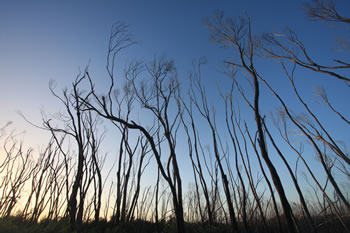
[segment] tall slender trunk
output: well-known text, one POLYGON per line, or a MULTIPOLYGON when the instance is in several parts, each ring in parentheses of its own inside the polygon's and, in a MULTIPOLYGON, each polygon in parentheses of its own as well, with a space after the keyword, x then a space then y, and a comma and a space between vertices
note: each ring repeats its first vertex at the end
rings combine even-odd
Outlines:
POLYGON ((260 115, 259 108, 259 84, 257 75, 253 67, 251 67, 250 72, 253 78, 254 86, 254 111, 256 124, 258 132, 258 142, 260 149, 261 155, 265 162, 270 172, 271 177, 278 193, 280 198, 281 203, 283 208, 285 217, 287 222, 289 232, 294 233, 298 232, 294 223, 293 219, 294 219, 293 215, 292 210, 286 197, 284 189, 278 174, 274 166, 269 157, 266 147, 266 143, 264 137, 262 122, 262 119, 260 115))

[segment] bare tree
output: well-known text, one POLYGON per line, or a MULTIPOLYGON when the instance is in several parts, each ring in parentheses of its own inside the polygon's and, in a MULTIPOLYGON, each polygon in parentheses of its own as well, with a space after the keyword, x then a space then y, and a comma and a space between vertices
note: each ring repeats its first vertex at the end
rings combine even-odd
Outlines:
MULTIPOLYGON (((18 142, 16 135, 10 134, 5 138, 2 147, 2 153, 4 156, 0 163, 0 173, 2 176, 2 180, 0 183, 1 196, 0 203, 0 217, 10 216, 13 212, 20 198, 21 198, 22 192, 27 181, 31 178, 32 174, 33 162, 31 157, 33 150, 30 148, 25 150, 22 142, 18 142)), ((5 127, 1 129, 1 133, 0 137, 4 137, 5 134, 3 134, 5 127)))
POLYGON ((219 145, 220 138, 217 132, 215 117, 215 109, 209 109, 209 105, 207 101, 205 89, 202 84, 200 75, 199 71, 194 77, 192 81, 191 96, 191 100, 196 108, 204 119, 206 120, 209 126, 212 136, 212 141, 214 153, 215 158, 219 168, 222 183, 229 213, 230 223, 232 227, 231 232, 237 232, 239 231, 238 227, 237 218, 233 205, 229 183, 222 161, 222 158, 225 158, 227 156, 223 153, 221 154, 219 150, 220 146, 219 145))
POLYGON ((350 23, 350 18, 344 16, 340 14, 336 8, 335 1, 333 0, 312 0, 312 4, 305 4, 306 12, 309 17, 314 20, 319 20, 331 22, 337 22, 350 23))
POLYGON ((155 142, 154 131, 145 129, 146 127, 131 120, 130 122, 114 114, 113 105, 115 101, 114 89, 114 69, 116 57, 120 50, 133 44, 129 34, 125 25, 117 25, 112 31, 107 59, 107 69, 111 82, 109 90, 106 96, 100 97, 96 94, 93 82, 87 71, 84 76, 89 80, 91 89, 87 96, 80 99, 85 102, 86 110, 92 110, 96 112, 101 116, 114 122, 120 124, 129 129, 137 129, 145 136, 150 146, 156 160, 161 173, 163 177, 169 185, 172 195, 178 230, 178 232, 185 232, 183 213, 182 196, 182 184, 177 159, 175 147, 176 143, 176 134, 178 127, 180 110, 174 113, 174 117, 170 118, 169 112, 169 108, 175 96, 179 94, 179 85, 176 78, 176 70, 173 62, 162 58, 150 64, 145 66, 150 78, 151 85, 147 87, 146 83, 137 81, 142 67, 140 63, 131 64, 125 74, 127 82, 129 82, 132 91, 142 108, 151 112, 160 125, 156 130, 161 130, 164 135, 164 139, 166 143, 169 154, 166 167, 163 165, 160 152, 157 148, 157 144, 162 142, 155 142), (96 104, 87 100, 88 96, 92 96, 96 104))
POLYGON ((260 96, 259 79, 259 75, 256 70, 254 64, 254 45, 251 33, 250 23, 249 19, 240 18, 240 20, 236 23, 230 19, 224 19, 223 14, 217 14, 213 22, 208 21, 207 25, 211 31, 212 38, 215 42, 224 44, 225 45, 232 45, 236 47, 239 59, 239 63, 227 62, 230 66, 242 68, 251 76, 254 89, 254 99, 252 104, 250 104, 254 114, 258 136, 258 143, 260 150, 260 154, 268 168, 272 179, 280 198, 289 232, 297 232, 297 230, 292 211, 288 201, 281 181, 277 171, 270 158, 266 146, 263 125, 263 119, 260 112, 260 107, 259 100, 260 96))
MULTIPOLYGON (((97 135, 97 129, 96 127, 99 123, 97 116, 93 116, 91 112, 83 111, 84 101, 80 99, 82 95, 79 85, 83 78, 78 75, 76 79, 72 84, 72 90, 65 88, 63 91, 61 96, 56 93, 51 84, 50 89, 52 93, 63 105, 66 112, 58 115, 58 124, 63 123, 63 126, 57 126, 52 123, 54 119, 43 118, 44 127, 51 132, 65 158, 67 164, 67 155, 58 139, 59 134, 67 135, 75 140, 76 144, 77 161, 77 165, 73 179, 72 188, 67 187, 70 191, 68 199, 67 209, 70 219, 70 223, 73 228, 78 228, 81 226, 84 214, 84 206, 86 194, 95 176, 98 176, 97 182, 101 182, 100 165, 98 161, 98 148, 101 141, 101 137, 97 135)), ((97 185, 98 191, 96 198, 100 199, 102 191, 100 185, 97 185)), ((66 169, 67 181, 68 183, 69 176, 67 166, 66 169)), ((96 210, 99 211, 99 205, 97 202, 96 210)))

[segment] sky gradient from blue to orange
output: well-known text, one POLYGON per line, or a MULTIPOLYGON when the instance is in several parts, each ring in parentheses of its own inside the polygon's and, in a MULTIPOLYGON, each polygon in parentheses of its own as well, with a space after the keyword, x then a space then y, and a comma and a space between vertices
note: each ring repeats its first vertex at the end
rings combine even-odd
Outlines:
MULTIPOLYGON (((30 144, 39 144, 46 140, 41 131, 30 126, 17 114, 19 110, 31 121, 40 125, 41 111, 54 113, 61 108, 48 89, 49 80, 55 80, 58 89, 69 85, 80 71, 89 64, 89 69, 97 85, 105 86, 108 80, 105 70, 107 47, 111 26, 116 22, 122 22, 130 25, 130 30, 138 43, 121 54, 121 63, 138 59, 151 60, 155 54, 165 54, 176 62, 180 80, 186 81, 194 61, 205 55, 208 61, 204 79, 214 88, 222 82, 222 61, 230 56, 233 50, 223 49, 209 41, 209 32, 203 23, 203 17, 211 16, 218 10, 224 11, 226 16, 235 17, 248 14, 251 18, 253 31, 257 33, 282 31, 286 25, 295 30, 314 56, 331 55, 327 58, 319 58, 328 62, 338 51, 334 39, 336 35, 349 35, 349 30, 340 30, 322 23, 309 21, 304 14, 303 5, 306 1, 269 0, 265 1, 249 0, 245 1, 223 0, 218 1, 210 0, 183 0, 175 1, 165 0, 135 1, 91 1, 51 1, 9 1, 5 0, 0 3, 0 109, 0 126, 12 120, 17 131, 27 130, 25 137, 30 144), (331 31, 326 35, 325 30, 331 31)), ((323 80, 316 85, 329 85, 337 100, 348 94, 334 84, 323 80)), ((336 1, 339 11, 346 14, 350 8, 350 2, 346 0, 336 1)), ((276 74, 267 67, 261 67, 263 72, 270 76, 276 74)), ((282 85, 276 87, 281 90, 286 87, 282 85)), ((345 104, 345 98, 340 104, 345 104)))

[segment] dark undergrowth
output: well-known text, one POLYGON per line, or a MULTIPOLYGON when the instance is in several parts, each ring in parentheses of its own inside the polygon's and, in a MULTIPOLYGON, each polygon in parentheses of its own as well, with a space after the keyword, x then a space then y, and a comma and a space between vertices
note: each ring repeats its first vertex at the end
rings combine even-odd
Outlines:
MULTIPOLYGON (((154 223, 138 220, 126 223, 122 223, 117 225, 105 221, 101 221, 98 223, 84 223, 81 227, 79 231, 70 229, 68 220, 64 219, 56 221, 51 220, 49 221, 43 220, 39 223, 35 223, 20 217, 14 217, 13 216, 0 219, 0 233, 79 233, 142 233, 155 233, 159 232, 164 233, 176 233, 176 224, 174 221, 158 223, 158 226, 154 223)), ((208 225, 203 226, 202 224, 194 223, 187 223, 186 226, 187 232, 192 233, 224 233, 229 231, 228 226, 224 224, 208 225)))
MULTIPOLYGON (((175 221, 162 222, 157 225, 154 223, 145 221, 137 220, 130 222, 116 225, 102 220, 98 223, 85 223, 80 227, 79 231, 70 229, 67 218, 55 221, 53 220, 43 220, 38 223, 32 222, 21 217, 15 216, 0 218, 0 233, 140 233, 138 232, 147 233, 176 233, 176 226, 175 221)), ((350 218, 344 218, 342 222, 331 218, 319 218, 316 223, 318 233, 338 233, 347 232, 346 228, 350 229, 350 218)), ((222 233, 231 232, 231 228, 226 224, 217 224, 211 225, 207 224, 203 225, 199 223, 186 223, 186 231, 189 233, 222 233)), ((247 231, 244 230, 242 225, 240 226, 241 232, 252 233, 263 233, 267 232, 272 233, 276 232, 277 233, 281 232, 276 222, 274 221, 268 223, 268 231, 260 221, 255 224, 249 224, 247 231)), ((301 233, 313 232, 306 222, 303 224, 301 220, 299 223, 299 228, 301 233)), ((286 228, 282 226, 282 232, 287 232, 286 228)))

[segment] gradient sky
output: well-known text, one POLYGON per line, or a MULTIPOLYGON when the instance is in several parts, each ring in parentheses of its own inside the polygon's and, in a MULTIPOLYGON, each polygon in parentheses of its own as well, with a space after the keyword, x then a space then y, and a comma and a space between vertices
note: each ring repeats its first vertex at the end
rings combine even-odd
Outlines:
MULTIPOLYGON (((112 24, 116 22, 122 22, 130 25, 130 30, 139 43, 121 54, 121 63, 137 59, 151 60, 155 54, 164 54, 174 59, 178 69, 180 81, 187 79, 193 62, 203 56, 207 57, 208 63, 204 79, 214 87, 212 91, 216 91, 216 86, 222 82, 222 61, 230 56, 232 50, 223 49, 209 41, 209 33, 203 22, 204 17, 211 16, 218 10, 224 11, 226 16, 235 17, 246 14, 251 17, 251 22, 254 33, 271 32, 281 32, 286 25, 296 31, 306 46, 311 48, 312 55, 328 62, 332 56, 339 54, 334 39, 337 35, 349 37, 349 30, 340 30, 322 23, 309 21, 304 13, 303 4, 307 1, 268 0, 264 1, 252 0, 239 1, 235 0, 135 0, 95 1, 91 0, 35 1, 1 0, 0 7, 0 101, 1 110, 0 126, 11 120, 18 131, 26 130, 25 137, 29 143, 42 144, 43 132, 29 125, 17 114, 19 110, 31 121, 40 125, 41 112, 54 113, 61 108, 49 92, 48 85, 50 80, 55 80, 58 89, 70 85, 78 73, 88 65, 96 83, 102 86, 108 81, 105 70, 107 46, 112 24)), ((322 80, 317 85, 328 85, 344 105, 347 98, 340 98, 346 94, 335 84, 322 80)), ((350 0, 336 1, 340 13, 347 14, 350 9, 350 0)), ((278 72, 265 65, 260 67, 263 73, 279 78, 278 72)), ((284 86, 276 81, 276 88, 283 90, 284 86)), ((313 82, 311 78, 304 81, 308 83, 313 82)))
MULTIPOLYGON (((300 34, 309 34, 301 37, 306 44, 322 43, 322 39, 319 35, 325 26, 319 23, 307 22, 303 10, 303 1, 281 1, 277 0, 265 1, 235 1, 231 0, 213 1, 206 0, 180 1, 76 1, 15 1, 1 1, 0 16, 0 77, 1 81, 0 102, 2 110, 0 122, 11 120, 22 124, 15 111, 20 110, 27 116, 36 115, 31 120, 36 120, 41 108, 50 108, 52 104, 48 88, 49 80, 56 80, 58 87, 67 86, 86 65, 90 64, 90 71, 97 77, 96 82, 102 82, 106 79, 104 70, 106 58, 107 45, 111 26, 116 22, 127 23, 139 44, 123 54, 125 60, 142 59, 149 60, 156 54, 165 54, 170 58, 174 58, 180 72, 186 76, 191 69, 191 62, 203 56, 207 57, 209 64, 214 72, 221 69, 221 63, 231 51, 218 48, 219 46, 210 42, 208 30, 202 23, 204 17, 213 15, 216 10, 223 10, 227 16, 235 17, 246 14, 251 16, 254 33, 269 31, 280 31, 287 25, 300 34)), ((336 1, 340 9, 347 9, 349 1, 336 1)), ((326 51, 333 48, 329 46, 326 51)))

